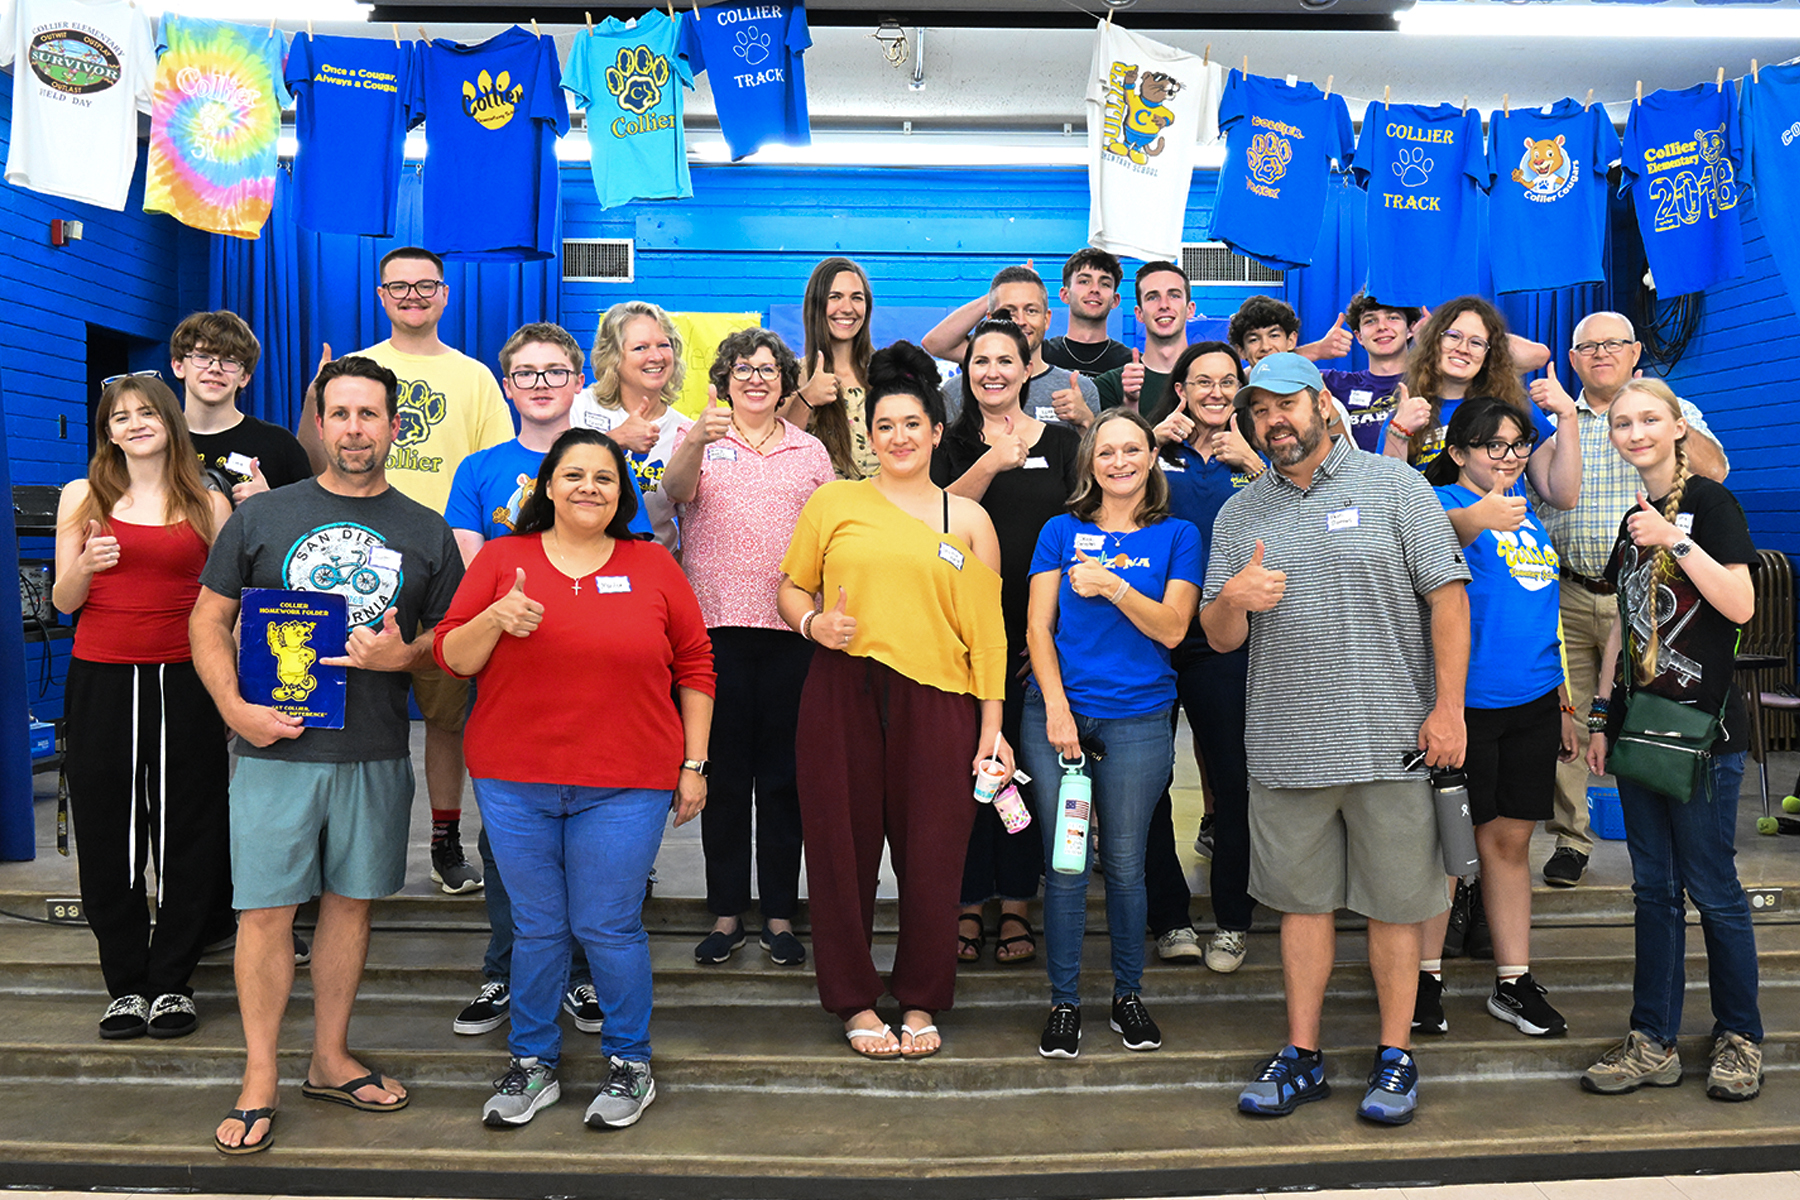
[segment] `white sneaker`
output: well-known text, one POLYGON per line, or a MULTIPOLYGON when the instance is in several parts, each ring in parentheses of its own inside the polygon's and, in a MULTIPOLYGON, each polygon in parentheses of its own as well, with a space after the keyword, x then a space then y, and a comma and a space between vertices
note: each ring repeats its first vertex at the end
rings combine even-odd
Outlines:
POLYGON ((1204 953, 1205 965, 1215 973, 1233 973, 1241 967, 1247 955, 1247 935, 1243 932, 1218 929, 1214 934, 1204 953))
POLYGON ((1191 926, 1179 926, 1160 935, 1157 941, 1157 952, 1160 959, 1166 961, 1195 961, 1202 958, 1202 950, 1197 933, 1191 926))

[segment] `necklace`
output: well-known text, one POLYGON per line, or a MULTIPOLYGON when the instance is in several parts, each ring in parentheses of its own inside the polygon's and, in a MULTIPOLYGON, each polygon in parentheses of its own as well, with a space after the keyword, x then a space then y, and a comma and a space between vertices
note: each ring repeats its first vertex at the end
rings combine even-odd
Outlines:
POLYGON ((612 538, 604 539, 604 551, 599 561, 590 568, 572 574, 564 566, 565 561, 560 541, 553 528, 545 534, 542 542, 547 556, 559 571, 572 579, 572 592, 576 595, 580 594, 582 577, 595 572, 609 559, 612 549, 612 538), (555 547, 551 548, 550 541, 555 538, 555 547))
POLYGON ((734 416, 731 421, 732 426, 753 452, 761 454, 763 446, 767 445, 780 431, 781 427, 778 419, 760 441, 752 441, 748 433, 736 421, 734 416))
POLYGON ((1104 340, 1097 344, 1097 352, 1090 358, 1084 358, 1075 351, 1074 347, 1093 343, 1079 342, 1065 334, 1061 340, 1062 348, 1065 354, 1084 368, 1089 368, 1101 362, 1106 356, 1111 346, 1111 339, 1104 340))

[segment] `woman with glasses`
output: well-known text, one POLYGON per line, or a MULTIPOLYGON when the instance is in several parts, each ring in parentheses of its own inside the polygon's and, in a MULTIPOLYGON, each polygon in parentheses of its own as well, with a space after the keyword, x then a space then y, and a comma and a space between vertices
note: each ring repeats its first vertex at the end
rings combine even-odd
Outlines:
MULTIPOLYGON (((1547 1001, 1545 988, 1530 974, 1531 889, 1527 851, 1536 824, 1553 816, 1556 763, 1573 761, 1577 752, 1576 729, 1564 686, 1559 627, 1558 553, 1526 498, 1522 480, 1536 443, 1535 431, 1513 405, 1494 397, 1474 396, 1459 402, 1448 424, 1445 450, 1423 472, 1446 510, 1468 562, 1471 644, 1464 714, 1468 737, 1464 768, 1481 869, 1481 897, 1493 939, 1496 980, 1486 1005, 1490 1014, 1533 1037, 1564 1033, 1566 1021, 1547 1001)), ((1449 911, 1424 923, 1421 970, 1413 1029, 1437 1035, 1448 1031, 1442 1005, 1442 951, 1449 911)))
POLYGON ((87 476, 63 487, 57 520, 54 604, 63 613, 80 613, 68 668, 66 774, 78 842, 80 891, 111 1001, 98 1026, 104 1039, 184 1037, 198 1026, 190 982, 217 910, 229 907, 230 871, 226 737, 222 720, 192 665, 187 626, 211 543, 231 511, 227 498, 204 487, 186 425, 170 389, 152 374, 107 379, 96 408, 95 449, 87 476), (155 893, 147 896, 145 870, 154 867, 155 893))
POLYGON ((747 940, 742 916, 751 904, 753 797, 756 877, 762 920, 761 947, 777 965, 799 966, 807 956, 791 925, 797 910, 802 834, 795 761, 800 699, 814 647, 785 624, 775 604, 781 561, 803 507, 817 489, 834 478, 830 457, 820 441, 775 414, 780 401, 798 386, 799 362, 778 335, 760 328, 733 333, 721 342, 710 371, 709 402, 701 417, 678 443, 662 482, 662 493, 680 508, 684 550, 683 563, 712 640, 717 689, 711 736, 711 789, 701 828, 709 908, 716 925, 694 950, 699 963, 723 963, 747 940))

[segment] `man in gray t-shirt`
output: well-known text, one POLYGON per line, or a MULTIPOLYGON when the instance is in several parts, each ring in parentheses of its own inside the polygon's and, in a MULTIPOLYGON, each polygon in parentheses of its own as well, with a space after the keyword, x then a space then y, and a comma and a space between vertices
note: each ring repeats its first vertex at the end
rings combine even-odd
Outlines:
POLYGON ((351 1006, 366 956, 371 901, 401 887, 413 789, 406 704, 411 672, 431 657, 431 628, 443 617, 462 575, 461 558, 445 519, 388 486, 383 465, 398 432, 396 377, 374 361, 354 355, 328 364, 318 375, 316 420, 328 463, 319 477, 247 499, 221 530, 206 565, 190 626, 195 667, 240 744, 231 797, 233 901, 240 914, 235 968, 248 1057, 237 1105, 216 1130, 216 1144, 225 1153, 249 1153, 268 1145, 277 1095, 278 1033, 293 981, 292 928, 296 906, 317 896, 320 904, 314 947, 315 1035, 304 1095, 364 1110, 389 1111, 407 1104, 405 1089, 354 1058, 346 1045, 351 1006), (351 630, 344 656, 319 662, 348 668, 343 730, 303 729, 296 718, 245 700, 238 689, 236 626, 243 589, 252 587, 335 592, 346 597, 351 630))

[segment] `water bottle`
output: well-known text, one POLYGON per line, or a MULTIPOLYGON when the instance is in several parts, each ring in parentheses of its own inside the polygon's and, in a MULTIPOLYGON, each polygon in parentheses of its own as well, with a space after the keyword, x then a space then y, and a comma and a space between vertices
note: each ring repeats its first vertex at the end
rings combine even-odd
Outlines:
POLYGON ((1459 768, 1432 769, 1430 781, 1435 803, 1438 831, 1446 875, 1460 877, 1478 877, 1481 870, 1470 810, 1466 776, 1459 768))
POLYGON ((1085 772, 1085 754, 1079 754, 1074 762, 1058 756, 1063 770, 1058 797, 1059 821, 1052 858, 1053 869, 1062 874, 1079 875, 1086 871, 1092 795, 1092 781, 1085 772))

